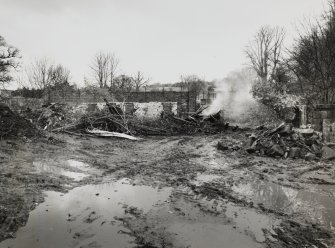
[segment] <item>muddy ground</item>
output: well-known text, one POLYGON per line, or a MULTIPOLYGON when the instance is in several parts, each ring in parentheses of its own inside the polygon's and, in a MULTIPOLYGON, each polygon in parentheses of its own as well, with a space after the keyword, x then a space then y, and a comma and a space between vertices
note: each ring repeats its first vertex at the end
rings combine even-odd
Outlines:
POLYGON ((247 154, 242 148, 247 136, 245 131, 210 135, 159 137, 146 137, 139 141, 90 138, 60 135, 38 140, 0 140, 0 241, 0 247, 187 247, 334 247, 335 235, 335 164, 331 162, 319 162, 261 157, 247 154), (228 151, 219 151, 216 146, 219 140, 230 146, 228 151))

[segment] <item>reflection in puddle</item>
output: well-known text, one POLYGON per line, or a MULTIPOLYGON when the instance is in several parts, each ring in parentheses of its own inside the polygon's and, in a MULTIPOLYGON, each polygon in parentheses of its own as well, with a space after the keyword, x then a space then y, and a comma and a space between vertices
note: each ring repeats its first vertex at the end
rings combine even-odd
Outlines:
POLYGON ((128 184, 123 180, 113 184, 91 185, 75 188, 65 195, 55 192, 46 192, 47 196, 44 202, 31 212, 29 218, 27 225, 18 231, 15 239, 5 241, 0 243, 0 247, 18 247, 16 248, 30 247, 38 248, 53 247, 133 247, 130 242, 134 241, 132 237, 122 234, 122 231, 126 231, 120 222, 115 220, 115 217, 120 217, 124 216, 123 204, 134 206, 146 212, 153 208, 156 203, 166 200, 171 192, 171 188, 167 188, 160 190, 146 186, 133 186, 128 184))
POLYGON ((273 228, 279 225, 280 221, 279 220, 275 220, 266 215, 258 213, 255 210, 239 207, 231 203, 227 203, 225 206, 227 211, 225 212, 226 216, 231 218, 237 227, 238 228, 245 231, 254 237, 257 242, 264 242, 266 239, 263 230, 268 230, 274 233, 273 228))
POLYGON ((197 199, 198 205, 181 198, 175 203, 181 214, 184 213, 189 217, 184 222, 180 220, 174 221, 173 225, 168 228, 170 232, 177 234, 177 243, 183 243, 182 247, 207 247, 259 247, 259 243, 264 243, 267 237, 269 237, 268 233, 274 234, 274 228, 279 226, 280 220, 263 213, 258 213, 255 209, 242 207, 228 201, 220 201, 215 199, 209 200, 205 198, 201 199, 197 199), (207 213, 213 211, 217 214, 214 215, 207 213))
POLYGON ((294 189, 269 182, 261 181, 263 182, 243 183, 233 186, 232 189, 237 193, 246 197, 250 200, 256 203, 261 203, 266 207, 270 208, 290 214, 295 213, 308 213, 305 217, 327 226, 328 228, 333 229, 335 225, 335 198, 329 192, 335 190, 334 186, 326 185, 327 191, 320 185, 312 185, 307 191, 306 189, 300 190, 294 189))
POLYGON ((176 239, 181 243, 186 245, 186 247, 199 248, 209 247, 212 248, 230 248, 235 247, 242 248, 246 248, 263 247, 263 245, 252 242, 251 238, 236 231, 229 226, 216 223, 196 223, 192 224, 186 223, 176 223, 170 227, 171 231, 175 232, 177 234, 176 239))

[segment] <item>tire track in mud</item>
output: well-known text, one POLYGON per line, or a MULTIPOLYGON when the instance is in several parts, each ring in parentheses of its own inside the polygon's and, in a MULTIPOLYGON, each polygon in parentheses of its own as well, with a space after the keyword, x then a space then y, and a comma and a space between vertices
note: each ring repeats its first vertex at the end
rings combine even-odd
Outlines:
MULTIPOLYGON (((136 216, 127 208, 127 217, 122 222, 129 231, 128 235, 134 236, 138 247, 185 247, 187 242, 181 237, 176 238, 175 233, 171 230, 172 220, 179 225, 174 227, 184 233, 184 239, 188 234, 181 226, 193 227, 199 231, 198 224, 203 222, 207 219, 212 221, 207 225, 215 226, 220 222, 219 228, 231 235, 241 232, 247 238, 247 245, 258 244, 257 237, 262 240, 261 247, 296 247, 301 244, 307 247, 325 247, 331 244, 332 237, 328 230, 314 223, 308 223, 296 214, 275 209, 271 206, 255 201, 253 194, 249 197, 233 190, 241 184, 250 182, 271 183, 298 190, 308 188, 307 182, 312 182, 301 177, 301 172, 312 168, 317 171, 325 169, 334 170, 330 165, 321 166, 316 169, 315 165, 301 161, 286 161, 260 157, 248 156, 243 149, 223 152, 217 151, 216 147, 217 141, 223 139, 228 142, 240 143, 244 134, 226 134, 209 136, 162 137, 146 138, 138 142, 132 142, 121 140, 67 138, 65 143, 54 145, 46 143, 25 146, 25 153, 17 157, 17 162, 26 161, 35 153, 45 157, 76 159, 89 164, 103 173, 100 175, 92 173, 90 178, 76 183, 69 179, 50 175, 31 174, 27 169, 30 163, 20 166, 13 162, 8 164, 19 166, 15 171, 15 180, 11 179, 9 166, 1 168, 2 186, 7 188, 9 184, 15 185, 17 189, 29 186, 30 191, 24 191, 20 193, 16 190, 6 193, 12 197, 6 199, 14 204, 21 205, 23 209, 21 213, 13 211, 10 215, 19 220, 14 224, 6 223, 2 225, 3 234, 12 235, 18 227, 24 225, 29 211, 37 204, 43 200, 42 190, 49 189, 59 191, 63 191, 67 189, 64 185, 69 184, 73 187, 81 185, 108 182, 123 178, 129 178, 135 185, 148 185, 154 187, 173 187, 172 193, 168 201, 148 213, 144 214, 140 211, 136 211, 136 216), (254 227, 248 227, 246 223, 252 221, 252 216, 260 220, 264 218, 282 221, 273 227, 264 224, 264 230, 254 227), (12 229, 5 229, 12 225, 12 229), (199 180, 203 176, 203 181, 199 180)), ((4 200, 1 204, 9 206, 4 200)), ((9 217, 10 213, 2 212, 9 217)))
MULTIPOLYGON (((189 182, 194 180, 198 173, 218 174, 223 176, 222 181, 227 182, 236 183, 236 175, 242 174, 239 171, 246 171, 246 175, 238 177, 241 180, 250 180, 250 178, 265 181, 265 177, 270 178, 282 168, 282 165, 277 165, 278 161, 271 159, 265 159, 271 162, 269 163, 248 157, 243 154, 236 153, 230 156, 233 166, 226 168, 207 169, 201 155, 213 153, 213 139, 210 145, 201 145, 193 146, 199 142, 200 139, 203 143, 205 138, 201 137, 191 138, 188 137, 177 141, 174 148, 169 149, 166 156, 149 163, 145 163, 141 169, 135 168, 131 168, 129 172, 125 172, 124 176, 133 178, 136 174, 137 178, 141 176, 152 178, 170 186, 178 186, 183 185, 192 189, 194 195, 199 195, 204 198, 209 197, 213 199, 224 199, 243 207, 254 209, 266 215, 271 215, 282 220, 280 228, 275 229, 276 231, 273 237, 277 242, 274 242, 269 239, 267 241, 269 247, 295 247, 297 243, 312 246, 322 247, 329 242, 332 237, 328 231, 317 226, 295 221, 291 214, 276 210, 259 203, 255 204, 251 201, 242 198, 234 193, 231 189, 232 184, 225 187, 220 183, 216 184, 212 183, 206 183, 200 187, 189 182), (198 152, 199 148, 206 151, 198 152), (207 150, 212 147, 211 151, 207 150)), ((279 185, 285 185, 299 190, 302 186, 289 180, 293 173, 302 166, 295 166, 295 169, 289 169, 286 175, 280 170, 279 176, 272 178, 279 185), (281 180, 284 176, 286 183, 281 180), (290 178, 286 180, 285 176, 290 178)), ((226 158, 220 157, 224 160, 226 158)))

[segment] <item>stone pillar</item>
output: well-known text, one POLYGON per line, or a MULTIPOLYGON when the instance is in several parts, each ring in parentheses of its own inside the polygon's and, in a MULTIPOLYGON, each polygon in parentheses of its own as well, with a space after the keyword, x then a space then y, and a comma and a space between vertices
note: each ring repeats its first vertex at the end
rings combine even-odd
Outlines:
POLYGON ((323 139, 326 142, 335 142, 335 123, 332 123, 331 119, 323 119, 322 127, 323 139))
POLYGON ((305 105, 301 105, 300 108, 300 124, 299 122, 300 127, 308 125, 307 124, 307 106, 305 105))

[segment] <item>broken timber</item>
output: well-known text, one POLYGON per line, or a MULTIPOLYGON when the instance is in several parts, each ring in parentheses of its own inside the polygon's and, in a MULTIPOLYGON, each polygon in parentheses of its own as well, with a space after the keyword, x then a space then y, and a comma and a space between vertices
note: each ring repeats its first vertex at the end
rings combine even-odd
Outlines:
POLYGON ((139 140, 139 138, 129 135, 123 133, 113 132, 105 131, 97 129, 93 129, 91 130, 86 130, 87 133, 93 134, 99 137, 114 137, 123 138, 131 140, 139 140))

